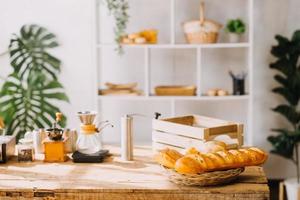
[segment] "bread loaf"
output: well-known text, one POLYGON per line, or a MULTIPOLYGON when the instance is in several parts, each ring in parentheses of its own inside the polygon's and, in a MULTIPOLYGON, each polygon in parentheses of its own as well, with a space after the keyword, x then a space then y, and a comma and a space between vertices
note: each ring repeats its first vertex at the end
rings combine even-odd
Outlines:
POLYGON ((194 147, 193 147, 186 149, 186 153, 185 151, 186 155, 191 154, 195 154, 200 153, 199 150, 194 147))
POLYGON ((213 171, 229 169, 241 167, 259 165, 265 162, 267 158, 267 154, 263 151, 255 147, 251 147, 251 148, 235 150, 223 151, 219 151, 214 153, 200 154, 202 153, 189 154, 183 157, 178 159, 175 164, 175 170, 180 173, 187 174, 201 173, 209 171, 213 171))
POLYGON ((226 150, 227 146, 226 143, 220 141, 212 140, 214 141, 209 141, 202 143, 204 144, 200 146, 196 148, 197 147, 192 147, 187 149, 186 152, 186 154, 205 153, 212 153, 220 151, 222 151, 226 150))
POLYGON ((222 151, 226 150, 226 143, 219 141, 213 140, 215 141, 208 141, 204 143, 204 147, 202 151, 202 153, 212 153, 220 151, 222 151))
POLYGON ((157 154, 154 156, 154 160, 160 164, 169 168, 174 168, 175 166, 175 162, 182 157, 184 156, 177 151, 172 149, 167 149, 169 148, 162 150, 157 154))
MULTIPOLYGON (((185 156, 183 157, 181 157, 178 161, 180 160, 180 162, 175 162, 175 167, 176 171, 180 171, 180 173, 187 174, 196 174, 200 172, 204 171, 205 168, 197 161, 191 157, 185 156)), ((194 155, 196 154, 192 154, 190 155, 194 155)))

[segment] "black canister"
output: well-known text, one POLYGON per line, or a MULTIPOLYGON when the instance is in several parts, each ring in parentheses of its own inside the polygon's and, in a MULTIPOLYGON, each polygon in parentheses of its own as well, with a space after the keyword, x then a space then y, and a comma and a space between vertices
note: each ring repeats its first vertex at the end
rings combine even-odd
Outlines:
POLYGON ((246 73, 243 72, 239 74, 233 74, 232 70, 231 72, 230 70, 229 73, 233 81, 233 95, 245 95, 245 83, 246 73))
POLYGON ((245 93, 245 79, 233 79, 233 95, 244 95, 245 93))

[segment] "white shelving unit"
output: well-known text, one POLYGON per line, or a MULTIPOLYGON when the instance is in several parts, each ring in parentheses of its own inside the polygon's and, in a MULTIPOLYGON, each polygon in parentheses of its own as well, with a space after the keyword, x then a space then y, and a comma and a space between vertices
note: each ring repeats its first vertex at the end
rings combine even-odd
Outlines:
MULTIPOLYGON (((214 44, 170 44, 155 44, 135 45, 136 44, 128 45, 122 45, 125 49, 130 48, 139 48, 148 49, 146 48, 153 49, 161 48, 164 49, 194 49, 201 48, 199 49, 210 48, 241 48, 245 47, 245 48, 249 47, 249 43, 218 43, 214 44)), ((115 48, 118 46, 114 44, 98 44, 97 47, 100 48, 115 48)))
MULTIPOLYGON (((143 86, 144 96, 97 96, 96 98, 98 109, 99 111, 103 100, 137 101, 169 101, 170 108, 172 116, 176 114, 176 103, 181 101, 198 102, 204 101, 221 102, 219 103, 230 101, 234 102, 241 101, 245 101, 246 103, 245 112, 247 116, 246 133, 245 138, 248 144, 252 144, 252 138, 250 133, 252 132, 252 103, 253 85, 252 87, 253 61, 253 0, 246 0, 247 12, 247 26, 248 30, 245 42, 239 43, 228 43, 222 42, 214 44, 201 44, 197 45, 191 44, 185 44, 181 42, 177 42, 177 29, 176 16, 177 12, 176 7, 177 3, 185 0, 168 0, 170 8, 169 42, 150 45, 123 45, 125 51, 128 50, 133 49, 137 51, 143 51, 143 74, 138 74, 143 77, 143 86), (195 67, 197 92, 197 96, 152 96, 151 80, 152 80, 151 74, 152 66, 151 64, 152 52, 156 50, 190 50, 195 51, 195 67), (206 92, 203 88, 203 76, 202 72, 204 67, 203 63, 204 58, 203 53, 208 50, 220 50, 222 49, 230 51, 234 49, 242 49, 247 52, 246 61, 247 66, 246 71, 248 72, 247 83, 247 95, 237 96, 211 97, 203 95, 206 92)), ((97 89, 102 86, 101 75, 103 68, 108 67, 103 65, 101 56, 103 51, 111 50, 117 47, 117 45, 110 43, 106 43, 101 41, 100 29, 105 27, 101 26, 100 13, 100 7, 105 5, 99 2, 102 0, 95 0, 95 13, 94 17, 95 27, 95 44, 93 47, 95 50, 95 72, 97 83, 97 89)), ((231 0, 232 3, 242 1, 245 0, 231 0)), ((219 4, 224 3, 224 1, 219 0, 219 4)), ((142 1, 149 1, 147 0, 139 0, 142 1)))

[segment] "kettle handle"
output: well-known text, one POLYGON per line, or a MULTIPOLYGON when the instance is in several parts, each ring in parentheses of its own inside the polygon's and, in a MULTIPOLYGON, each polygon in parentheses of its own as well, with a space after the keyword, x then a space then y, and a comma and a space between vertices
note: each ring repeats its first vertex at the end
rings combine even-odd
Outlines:
POLYGON ((97 127, 95 131, 99 133, 100 133, 106 128, 109 126, 112 128, 114 127, 114 125, 107 121, 105 125, 102 127, 101 128, 97 127))

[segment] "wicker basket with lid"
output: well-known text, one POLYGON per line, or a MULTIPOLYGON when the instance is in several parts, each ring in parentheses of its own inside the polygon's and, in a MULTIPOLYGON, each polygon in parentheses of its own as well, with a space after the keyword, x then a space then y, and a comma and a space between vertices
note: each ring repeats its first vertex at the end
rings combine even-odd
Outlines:
POLYGON ((204 14, 204 10, 205 10, 204 6, 204 2, 201 2, 200 7, 200 20, 196 20, 185 22, 183 25, 184 32, 186 36, 188 43, 193 44, 198 44, 215 43, 217 42, 219 30, 221 29, 222 25, 212 20, 209 20, 205 19, 204 14))

